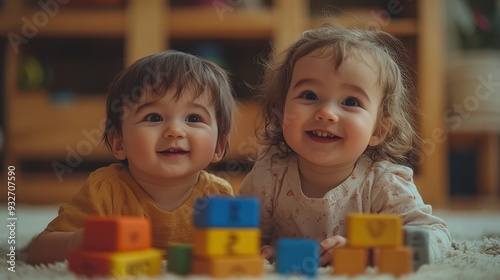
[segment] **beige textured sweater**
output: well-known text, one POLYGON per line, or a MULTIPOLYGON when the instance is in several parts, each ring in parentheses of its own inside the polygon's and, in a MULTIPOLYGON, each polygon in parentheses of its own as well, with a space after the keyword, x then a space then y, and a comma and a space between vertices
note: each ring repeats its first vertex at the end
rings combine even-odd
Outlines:
POLYGON ((261 198, 261 234, 263 245, 271 245, 278 237, 291 237, 315 239, 320 242, 325 239, 337 235, 346 236, 346 214, 351 213, 380 213, 401 214, 405 226, 416 226, 428 230, 431 262, 440 259, 451 247, 451 238, 445 222, 432 214, 432 208, 424 203, 413 181, 413 172, 410 168, 385 161, 374 162, 364 155, 359 159, 351 175, 342 183, 325 194, 324 198, 309 198, 302 193, 300 177, 296 154, 284 159, 273 157, 271 152, 257 162, 240 187, 240 194, 255 196, 261 198))

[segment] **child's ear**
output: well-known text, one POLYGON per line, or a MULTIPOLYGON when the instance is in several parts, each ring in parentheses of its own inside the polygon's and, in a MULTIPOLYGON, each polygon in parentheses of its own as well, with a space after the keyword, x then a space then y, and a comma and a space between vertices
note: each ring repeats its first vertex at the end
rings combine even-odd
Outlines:
POLYGON ((388 117, 386 117, 381 119, 379 123, 377 125, 369 141, 368 145, 371 146, 376 146, 380 144, 386 137, 390 130, 393 124, 392 119, 388 117))
POLYGON ((125 160, 126 158, 126 154, 124 149, 123 142, 121 135, 115 130, 113 130, 108 133, 108 140, 111 145, 111 150, 114 156, 119 160, 125 160))
POLYGON ((219 141, 218 142, 215 148, 214 154, 212 159, 211 163, 215 163, 220 161, 224 156, 226 152, 226 148, 228 143, 228 139, 226 138, 219 141))

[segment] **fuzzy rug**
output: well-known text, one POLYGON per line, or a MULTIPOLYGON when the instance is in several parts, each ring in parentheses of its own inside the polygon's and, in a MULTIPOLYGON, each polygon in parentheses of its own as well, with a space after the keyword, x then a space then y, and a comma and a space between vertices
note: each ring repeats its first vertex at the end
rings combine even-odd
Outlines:
MULTIPOLYGON (((441 217, 447 222, 454 241, 452 248, 445 258, 433 264, 423 266, 413 274, 401 277, 401 279, 429 280, 436 279, 500 279, 500 213, 462 212, 438 212, 437 215, 441 217)), ((16 239, 16 250, 15 273, 8 270, 11 265, 7 262, 9 251, 8 237, 13 235, 9 231, 7 225, 0 229, 0 279, 81 279, 68 271, 66 261, 46 266, 30 266, 25 263, 26 252, 19 248, 26 246, 30 239, 46 225, 56 214, 57 208, 53 207, 25 207, 19 209, 17 215, 15 239, 16 239)), ((279 275, 274 272, 274 267, 268 264, 264 264, 266 273, 260 279, 306 279, 306 276, 291 276, 287 277, 279 275)), ((365 274, 353 279, 395 279, 391 276, 376 274, 375 270, 368 269, 365 274)), ((212 278, 200 276, 187 276, 181 277, 167 272, 154 279, 203 279, 207 280, 212 278)), ((348 279, 344 277, 331 275, 331 268, 320 268, 317 279, 348 279)), ((5 210, 1 215, 9 223, 5 210)), ((245 277, 239 279, 256 279, 245 277)))

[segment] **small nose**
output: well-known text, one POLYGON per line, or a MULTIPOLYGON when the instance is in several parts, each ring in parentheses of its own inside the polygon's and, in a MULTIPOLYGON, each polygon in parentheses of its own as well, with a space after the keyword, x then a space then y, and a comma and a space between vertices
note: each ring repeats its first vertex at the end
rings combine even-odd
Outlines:
POLYGON ((180 124, 176 121, 171 121, 167 123, 167 126, 163 134, 164 137, 167 138, 182 138, 186 136, 186 133, 181 124, 180 124))
POLYGON ((339 116, 334 107, 334 106, 324 104, 326 105, 321 106, 315 115, 315 119, 320 121, 324 121, 331 122, 335 123, 339 121, 339 116))

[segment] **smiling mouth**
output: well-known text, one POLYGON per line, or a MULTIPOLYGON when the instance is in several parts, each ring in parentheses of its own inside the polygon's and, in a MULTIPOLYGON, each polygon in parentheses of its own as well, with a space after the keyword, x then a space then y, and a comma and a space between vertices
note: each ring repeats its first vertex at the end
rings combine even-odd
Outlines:
POLYGON ((184 151, 186 150, 171 148, 173 149, 169 149, 162 151, 160 151, 161 154, 168 155, 181 155, 189 153, 187 152, 189 151, 184 151))
POLYGON ((338 138, 339 137, 335 135, 324 131, 312 130, 314 131, 307 131, 306 133, 312 136, 321 138, 330 139, 338 138))

